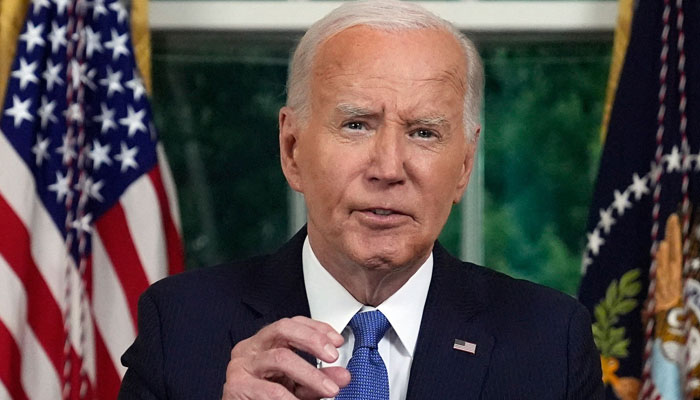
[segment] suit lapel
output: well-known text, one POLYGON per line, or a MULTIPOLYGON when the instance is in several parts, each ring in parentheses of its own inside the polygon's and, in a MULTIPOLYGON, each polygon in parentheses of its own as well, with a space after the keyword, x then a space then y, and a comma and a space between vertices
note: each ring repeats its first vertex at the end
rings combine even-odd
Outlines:
MULTIPOLYGON (((250 270, 250 274, 244 279, 248 284, 242 296, 242 301, 254 314, 253 318, 242 321, 233 321, 231 332, 232 346, 239 341, 253 335, 263 327, 285 317, 291 317, 299 315, 310 317, 310 312, 303 279, 302 258, 302 248, 306 235, 306 227, 302 229, 276 253, 262 259, 250 270)), ((314 365, 315 359, 307 354, 298 352, 308 361, 314 365)))
POLYGON ((434 252, 434 269, 429 291, 424 310, 410 375, 407 400, 433 398, 478 398, 487 372, 494 339, 475 318, 485 307, 482 299, 486 298, 481 285, 476 281, 477 275, 470 272, 470 267, 450 255, 437 243, 434 252), (455 338, 476 344, 475 354, 453 349, 455 338))

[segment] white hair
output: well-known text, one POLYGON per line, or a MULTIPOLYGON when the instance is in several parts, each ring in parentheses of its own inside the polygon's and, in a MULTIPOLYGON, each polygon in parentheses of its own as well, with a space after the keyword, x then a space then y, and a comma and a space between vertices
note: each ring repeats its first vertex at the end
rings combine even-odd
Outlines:
POLYGON ((320 45, 338 33, 354 26, 363 25, 383 31, 394 32, 422 29, 435 29, 444 31, 453 35, 464 52, 467 72, 466 76, 467 88, 465 95, 463 116, 465 133, 469 139, 473 139, 479 124, 484 82, 484 74, 481 59, 473 42, 460 32, 450 23, 414 3, 407 3, 395 0, 370 0, 345 3, 312 25, 301 39, 295 50, 290 64, 287 85, 287 105, 297 112, 302 121, 307 120, 310 114, 311 73, 315 54, 320 45))

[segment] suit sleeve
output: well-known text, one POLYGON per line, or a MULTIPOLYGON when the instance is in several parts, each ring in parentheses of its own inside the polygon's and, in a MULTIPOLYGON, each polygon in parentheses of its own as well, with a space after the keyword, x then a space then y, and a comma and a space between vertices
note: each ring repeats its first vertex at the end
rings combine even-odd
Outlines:
POLYGON ((128 369, 122 382, 118 398, 120 400, 128 400, 135 399, 142 400, 163 399, 167 398, 163 373, 164 369, 163 350, 161 335, 160 317, 157 306, 148 290, 139 298, 138 309, 138 335, 135 341, 122 357, 121 362, 128 369))
POLYGON ((568 344, 567 399, 596 400, 604 398, 604 389, 602 379, 600 357, 593 340, 589 313, 582 305, 577 304, 569 323, 568 344))

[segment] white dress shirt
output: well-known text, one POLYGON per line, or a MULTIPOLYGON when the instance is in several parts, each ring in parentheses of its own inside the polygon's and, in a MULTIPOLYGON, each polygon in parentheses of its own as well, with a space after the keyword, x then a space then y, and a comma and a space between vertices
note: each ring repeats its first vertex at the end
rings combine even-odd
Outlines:
MULTIPOLYGON (((409 376, 423 311, 432 275, 433 265, 432 252, 427 260, 401 288, 377 307, 387 318, 391 326, 379 343, 378 350, 387 368, 390 391, 390 400, 402 400, 406 398, 409 376)), ((307 235, 303 246, 302 257, 304 281, 312 319, 327 323, 343 336, 345 342, 339 349, 339 359, 331 364, 318 361, 319 366, 346 366, 351 357, 354 344, 354 335, 348 324, 353 316, 359 311, 375 310, 374 307, 364 305, 356 300, 319 262, 312 249, 307 235)))

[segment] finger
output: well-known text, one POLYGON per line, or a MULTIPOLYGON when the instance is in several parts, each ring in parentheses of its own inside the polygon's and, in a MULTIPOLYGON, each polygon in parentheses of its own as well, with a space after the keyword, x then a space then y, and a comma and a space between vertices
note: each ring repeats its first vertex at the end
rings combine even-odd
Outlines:
POLYGON ((331 367, 325 367, 318 370, 323 373, 329 378, 335 382, 340 388, 347 386, 350 382, 351 378, 351 374, 346 368, 337 366, 331 367))
POLYGON ((293 321, 301 323, 306 325, 312 328, 323 332, 330 338, 332 343, 337 347, 340 347, 344 342, 344 338, 333 327, 326 323, 302 316, 296 316, 290 319, 294 320, 293 321))
POLYGON ((275 348, 259 354, 254 361, 249 364, 250 369, 248 373, 261 378, 279 380, 281 376, 288 378, 295 382, 297 386, 303 386, 308 388, 310 392, 319 397, 334 397, 339 390, 339 387, 332 378, 320 370, 316 368, 291 350, 286 348, 275 348))
POLYGON ((286 348, 290 347, 304 351, 317 358, 330 363, 334 362, 339 356, 336 346, 327 333, 329 331, 323 331, 310 326, 307 321, 303 323, 296 320, 285 318, 265 327, 255 335, 249 339, 256 352, 265 351, 269 349, 282 347, 286 348))
POLYGON ((270 399, 289 400, 299 399, 291 393, 295 385, 291 381, 287 388, 279 382, 274 382, 261 379, 249 373, 243 366, 243 360, 236 360, 229 363, 227 367, 226 380, 223 389, 223 393, 222 400, 259 399, 266 400, 270 399))
MULTIPOLYGON (((336 383, 340 388, 347 386, 350 382, 351 377, 349 371, 342 367, 328 367, 319 369, 319 370, 336 383)), ((308 399, 317 399, 319 395, 306 386, 300 385, 295 388, 295 395, 301 399, 307 400, 308 399)))
MULTIPOLYGON (((246 399, 275 400, 298 400, 300 399, 281 384, 264 380, 254 379, 256 380, 251 380, 245 389, 242 394, 246 399)), ((235 392, 231 398, 231 399, 235 399, 239 398, 235 392)), ((228 399, 225 395, 224 400, 228 399)))

